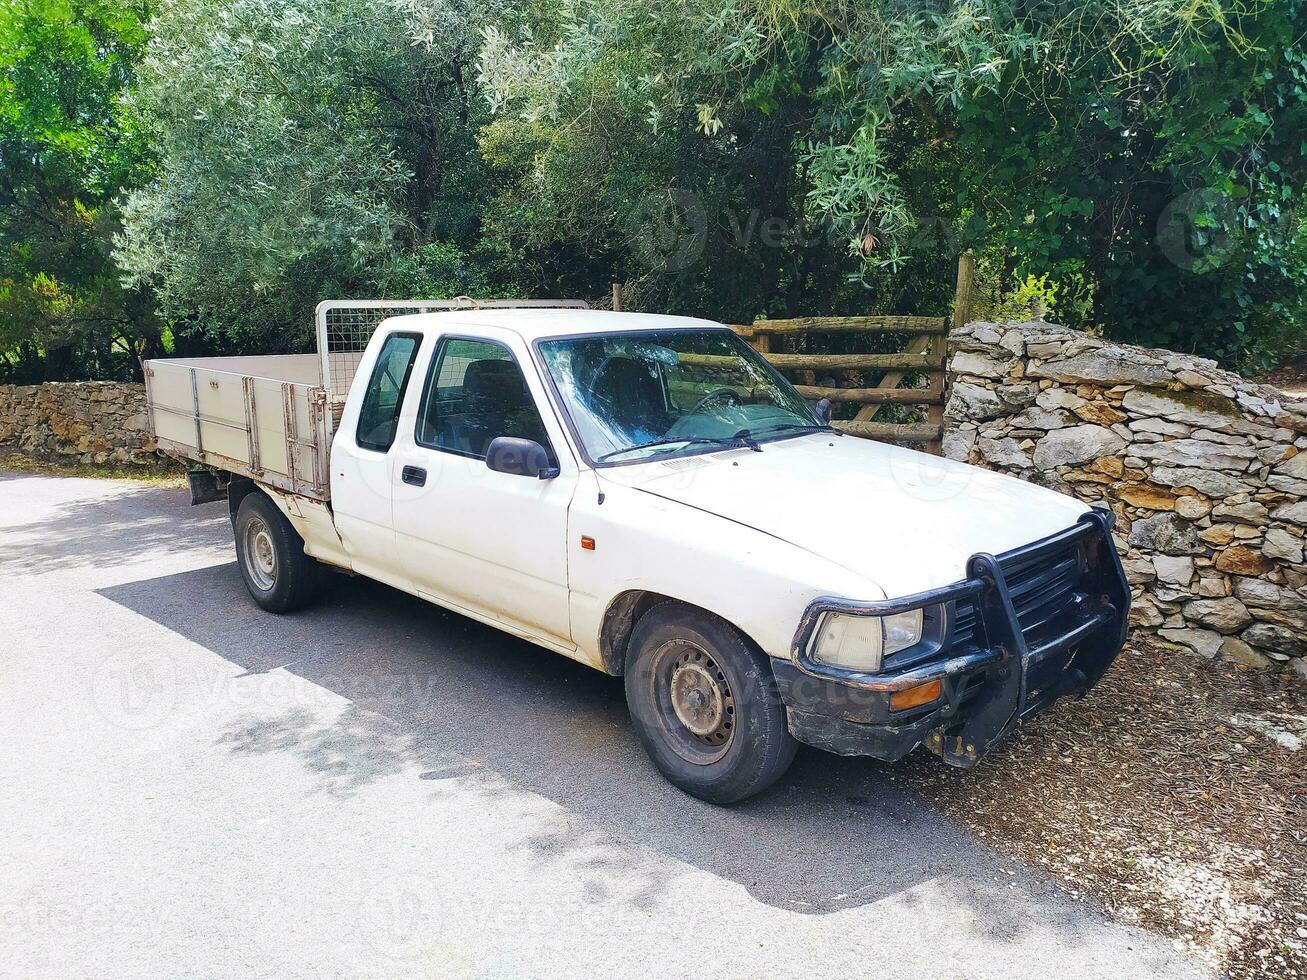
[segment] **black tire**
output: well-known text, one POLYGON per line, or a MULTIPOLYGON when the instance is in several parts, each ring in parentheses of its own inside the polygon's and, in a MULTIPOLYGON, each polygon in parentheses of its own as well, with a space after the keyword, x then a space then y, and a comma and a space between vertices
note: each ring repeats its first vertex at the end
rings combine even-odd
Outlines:
POLYGON ((265 610, 276 613, 287 613, 303 607, 312 601, 320 583, 321 569, 317 562, 305 554, 303 540, 278 508, 264 493, 249 492, 241 501, 234 524, 234 532, 238 566, 247 588, 254 600, 265 610))
POLYGON ((705 611, 674 602, 665 602, 649 610, 638 622, 629 643, 625 675, 627 701, 639 737, 650 758, 668 780, 687 793, 719 806, 734 803, 767 789, 787 772, 798 746, 789 729, 768 658, 734 627, 705 611))

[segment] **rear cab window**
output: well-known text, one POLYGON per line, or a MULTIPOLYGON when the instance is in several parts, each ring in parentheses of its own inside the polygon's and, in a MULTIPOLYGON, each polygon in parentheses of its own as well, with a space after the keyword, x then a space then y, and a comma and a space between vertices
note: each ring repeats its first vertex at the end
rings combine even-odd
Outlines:
POLYGON ((366 389, 356 431, 356 442, 359 447, 382 453, 387 452, 393 443, 403 398, 421 341, 421 335, 413 333, 391 333, 384 342, 366 389))

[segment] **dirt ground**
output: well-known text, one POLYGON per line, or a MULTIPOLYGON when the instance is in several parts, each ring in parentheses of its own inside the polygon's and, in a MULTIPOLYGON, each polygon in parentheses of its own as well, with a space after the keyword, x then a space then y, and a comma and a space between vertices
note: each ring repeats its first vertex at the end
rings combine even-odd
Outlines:
POLYGON ((158 486, 175 487, 186 487, 185 470, 178 464, 161 459, 158 467, 97 465, 90 465, 67 459, 60 460, 39 458, 14 450, 0 448, 0 468, 14 471, 39 475, 124 480, 158 486))
POLYGON ((1265 378, 1266 382, 1279 388, 1288 394, 1301 397, 1307 397, 1307 357, 1299 357, 1284 364, 1272 372, 1265 378))
POLYGON ((1085 700, 1060 705, 961 777, 930 756, 921 756, 916 783, 934 802, 1002 852, 1050 871, 1076 896, 1100 902, 1114 918, 1159 932, 1212 967, 1236 977, 1307 978, 1307 684, 1289 672, 1276 676, 1201 660, 1186 652, 1148 641, 1135 641, 1085 700))

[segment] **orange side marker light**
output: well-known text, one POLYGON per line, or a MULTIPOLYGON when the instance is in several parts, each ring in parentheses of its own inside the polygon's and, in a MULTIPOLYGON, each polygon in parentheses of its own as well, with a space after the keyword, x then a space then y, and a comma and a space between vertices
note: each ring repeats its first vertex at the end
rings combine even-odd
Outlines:
POLYGON ((596 547, 595 539, 592 537, 583 535, 580 540, 580 545, 583 550, 587 550, 594 551, 596 547))
POLYGON ((893 712, 928 704, 940 698, 942 691, 941 679, 937 679, 900 691, 896 691, 890 695, 889 706, 893 712))

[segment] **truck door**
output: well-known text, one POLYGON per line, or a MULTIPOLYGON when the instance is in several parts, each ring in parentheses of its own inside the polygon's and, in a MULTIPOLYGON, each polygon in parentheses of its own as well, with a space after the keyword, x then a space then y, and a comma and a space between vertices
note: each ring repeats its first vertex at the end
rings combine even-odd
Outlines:
MULTIPOLYGON (((336 527, 355 571, 381 581, 402 586, 405 569, 396 552, 392 515, 392 471, 399 417, 422 341, 420 333, 393 331, 382 340, 376 360, 368 374, 355 426, 342 426, 333 443, 331 455, 332 504, 336 527)), ((360 365, 360 382, 368 365, 360 365)), ((348 406, 342 420, 353 417, 348 406)))
POLYGON ((422 384, 413 440, 406 439, 394 472, 393 512, 396 541, 413 584, 426 595, 571 648, 567 571, 567 513, 578 479, 577 469, 530 361, 524 373, 514 346, 525 361, 525 346, 510 338, 445 336, 438 341, 422 384), (488 446, 499 435, 529 439, 542 445, 559 470, 551 480, 499 472, 485 465, 488 446))

